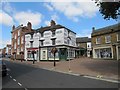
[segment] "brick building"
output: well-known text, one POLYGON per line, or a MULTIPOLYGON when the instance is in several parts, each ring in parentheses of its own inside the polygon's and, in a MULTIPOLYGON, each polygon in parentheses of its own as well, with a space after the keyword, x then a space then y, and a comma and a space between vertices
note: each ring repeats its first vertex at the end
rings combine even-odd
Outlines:
POLYGON ((85 56, 90 57, 91 55, 91 50, 92 52, 91 45, 91 38, 85 37, 77 37, 76 40, 77 49, 76 50, 76 57, 83 56, 85 56))
POLYGON ((6 46, 6 57, 10 57, 11 55, 11 46, 12 45, 8 44, 6 46))
POLYGON ((120 23, 113 25, 98 29, 95 30, 95 28, 93 28, 92 35, 91 34, 92 38, 92 42, 93 54, 93 58, 97 58, 112 59, 119 60, 120 58, 120 23))
POLYGON ((27 26, 19 25, 21 26, 15 27, 13 24, 11 35, 12 33, 12 41, 11 39, 12 43, 11 41, 12 48, 12 52, 11 50, 12 56, 12 58, 15 59, 19 59, 24 58, 24 53, 25 41, 24 43, 25 39, 25 33, 33 31, 32 30, 32 25, 29 21, 27 24, 27 26))
POLYGON ((2 56, 2 50, 4 49, 0 49, 0 59, 2 56))
POLYGON ((5 57, 6 53, 6 48, 5 46, 2 50, 2 57, 5 57))

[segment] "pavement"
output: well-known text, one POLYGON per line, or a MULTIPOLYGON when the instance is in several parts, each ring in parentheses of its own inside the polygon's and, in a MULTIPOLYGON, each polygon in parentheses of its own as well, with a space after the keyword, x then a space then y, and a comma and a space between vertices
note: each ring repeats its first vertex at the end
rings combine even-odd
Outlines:
POLYGON ((34 65, 32 61, 22 61, 22 62, 19 60, 11 60, 7 59, 7 60, 18 63, 31 65, 35 67, 41 68, 49 70, 63 73, 70 74, 78 76, 83 76, 89 78, 97 79, 111 82, 120 83, 120 72, 118 72, 118 65, 120 62, 120 61, 114 60, 103 60, 95 59, 84 57, 79 57, 81 58, 77 58, 73 60, 67 61, 57 61, 56 64, 55 68, 54 66, 54 62, 50 61, 41 61, 37 62, 37 60, 34 65))

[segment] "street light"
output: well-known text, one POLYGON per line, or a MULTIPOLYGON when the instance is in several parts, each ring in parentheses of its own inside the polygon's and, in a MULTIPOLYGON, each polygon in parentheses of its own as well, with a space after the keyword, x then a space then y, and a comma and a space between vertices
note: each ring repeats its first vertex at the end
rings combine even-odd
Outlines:
MULTIPOLYGON (((70 53, 69 55, 70 49, 68 47, 68 54, 69 66, 69 72, 71 72, 70 65, 70 53)), ((70 36, 67 37, 68 39, 68 46, 70 41, 69 40, 71 40, 70 36)), ((69 36, 69 33, 68 34, 69 36)))

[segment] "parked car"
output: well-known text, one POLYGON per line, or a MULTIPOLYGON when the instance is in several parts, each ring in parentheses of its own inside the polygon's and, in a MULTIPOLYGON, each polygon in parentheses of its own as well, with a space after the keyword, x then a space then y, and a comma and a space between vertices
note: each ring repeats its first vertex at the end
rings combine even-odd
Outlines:
POLYGON ((0 61, 0 69, 1 73, 0 71, 0 76, 4 77, 5 76, 7 75, 7 68, 5 63, 1 60, 0 61))

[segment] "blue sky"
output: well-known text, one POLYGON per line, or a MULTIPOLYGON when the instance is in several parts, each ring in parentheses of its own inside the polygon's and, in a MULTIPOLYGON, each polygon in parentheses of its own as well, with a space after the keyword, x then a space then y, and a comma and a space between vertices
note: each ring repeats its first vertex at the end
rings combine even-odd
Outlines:
MULTIPOLYGON (((2 26, 0 29, 0 37, 2 33, 2 37, 0 39, 0 48, 3 48, 7 43, 11 43, 11 31, 12 25, 15 25, 16 27, 21 24, 26 25, 28 21, 32 22, 33 29, 36 29, 42 26, 48 26, 51 19, 55 20, 57 24, 60 24, 70 29, 75 32, 77 37, 82 37, 86 36, 90 37, 90 35, 92 31, 92 27, 94 27, 97 29, 107 26, 112 25, 117 23, 118 22, 112 19, 110 20, 104 20, 102 16, 99 12, 98 9, 98 7, 96 7, 94 2, 2 2, 2 10, 0 10, 0 17, 3 17, 1 18, 0 19, 0 26, 2 26)), ((90 0, 86 0, 88 1, 90 0)))

